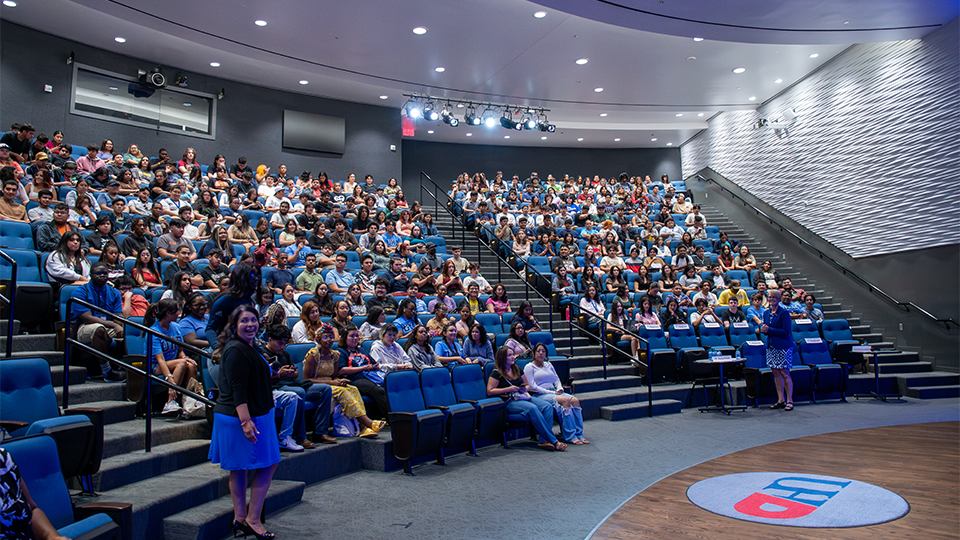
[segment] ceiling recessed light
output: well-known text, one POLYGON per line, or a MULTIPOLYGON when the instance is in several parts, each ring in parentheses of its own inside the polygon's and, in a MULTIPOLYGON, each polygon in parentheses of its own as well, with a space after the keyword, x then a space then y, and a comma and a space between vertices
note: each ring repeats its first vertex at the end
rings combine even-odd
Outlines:
POLYGON ((683 115, 683 113, 678 113, 674 116, 678 117, 682 117, 683 115))
POLYGON ((603 91, 604 89, 602 87, 598 87, 593 90, 598 93, 603 91))
POLYGON ((819 54, 817 53, 814 53, 809 55, 809 57, 813 59, 819 57, 819 54))
POLYGON ((651 138, 651 142, 655 142, 659 139, 655 138, 651 138))
POLYGON ((379 98, 383 100, 389 99, 388 98, 388 96, 386 95, 380 95, 379 98))
POLYGON ((673 144, 672 142, 668 142, 667 145, 668 146, 672 146, 673 144))
POLYGON ((267 25, 267 22, 264 20, 256 20, 255 23, 258 26, 263 27, 267 25))
POLYGON ((542 135, 541 140, 546 140, 547 138, 547 136, 543 136, 542 135))
POLYGON ((216 68, 220 67, 222 65, 218 62, 210 62, 209 66, 216 68))
POLYGON ((114 86, 111 86, 107 88, 112 91, 118 91, 118 87, 114 86))
POLYGON ((17 3, 11 0, 4 0, 3 3, 4 6, 13 8, 17 7, 17 3))
POLYGON ((510 139, 510 135, 507 135, 503 137, 506 139, 510 139))
POLYGON ((782 83, 782 79, 779 78, 774 81, 777 85, 778 84, 782 83))
POLYGON ((182 105, 186 107, 188 107, 192 106, 192 103, 190 102, 183 102, 182 105))
POLYGON ((754 101, 757 99, 756 96, 750 96, 747 100, 754 101))
POLYGON ((576 139, 579 141, 577 142, 581 142, 585 139, 581 138, 576 139))
POLYGON ((417 35, 422 35, 426 33, 427 29, 424 27, 415 27, 412 32, 416 34, 417 35))
POLYGON ((850 21, 843 21, 843 23, 844 25, 849 24, 850 21))
POLYGON ((698 59, 694 56, 689 56, 691 57, 687 57, 686 60, 686 61, 690 62, 695 61, 698 59))
POLYGON ((746 69, 742 67, 739 67, 732 70, 732 72, 736 74, 741 74, 745 72, 746 70, 746 69))
POLYGON ((466 132, 466 136, 468 137, 471 137, 473 134, 468 132, 467 134, 466 132))
POLYGON ((542 18, 546 17, 547 13, 544 11, 539 11, 537 12, 536 12, 532 15, 536 18, 542 18))
POLYGON ((704 38, 700 37, 695 37, 692 39, 696 42, 700 42, 704 40, 704 38))
POLYGON ((427 133, 429 134, 433 134, 434 132, 434 130, 428 130, 427 133))
POLYGON ((616 142, 618 142, 622 139, 618 138, 615 138, 614 141, 616 142))
POLYGON ((698 116, 699 117, 703 117, 704 115, 704 113, 698 113, 697 117, 698 116))
POLYGON ((575 63, 578 65, 584 65, 588 63, 589 61, 590 60, 586 58, 577 59, 575 63))
POLYGON ((607 117, 608 115, 608 113, 602 113, 598 116, 603 117, 607 117))
POLYGON ((436 67, 435 70, 436 72, 441 73, 445 71, 445 68, 443 67, 436 67))
POLYGON ((306 80, 301 80, 300 79, 299 84, 304 85, 306 85, 310 82, 306 80))
POLYGON ((119 43, 125 43, 126 41, 126 39, 122 37, 115 37, 115 41, 119 43))

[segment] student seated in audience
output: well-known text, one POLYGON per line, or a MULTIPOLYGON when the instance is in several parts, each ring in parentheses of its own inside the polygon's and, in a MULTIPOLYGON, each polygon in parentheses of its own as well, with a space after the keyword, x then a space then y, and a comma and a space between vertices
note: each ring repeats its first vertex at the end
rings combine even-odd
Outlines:
MULTIPOLYGON (((124 326, 100 312, 96 312, 78 303, 73 303, 72 314, 76 331, 75 338, 79 341, 101 351, 108 351, 112 343, 124 337, 124 326)), ((85 301, 113 315, 122 315, 122 297, 114 287, 107 285, 108 273, 106 266, 98 262, 91 267, 86 263, 90 279, 83 278, 83 284, 72 293, 73 298, 85 301)), ((103 377, 108 381, 123 381, 126 377, 126 372, 112 369, 109 362, 100 361, 100 371, 92 374, 88 369, 88 375, 94 378, 103 377)), ((71 232, 64 235, 61 241, 64 245, 49 257, 48 261, 59 256, 65 251, 79 252, 80 238, 78 233, 71 232), (73 248, 65 246, 68 241, 73 248)), ((81 253, 77 255, 86 262, 81 253)))
POLYGON ((746 245, 741 245, 738 253, 734 260, 734 268, 738 270, 743 270, 749 273, 752 270, 756 269, 757 265, 755 257, 749 253, 749 249, 746 245))
MULTIPOLYGON (((88 282, 90 278, 91 264, 84 255, 82 247, 82 235, 75 231, 68 231, 61 237, 53 249, 45 264, 45 269, 48 275, 58 283, 65 285, 82 285, 88 282)), ((104 284, 108 277, 108 271, 105 265, 98 263, 104 271, 104 284)))
POLYGON ((444 365, 451 366, 461 364, 468 364, 477 363, 477 361, 466 358, 463 347, 458 338, 458 331, 455 323, 449 320, 441 331, 442 340, 438 342, 435 351, 437 361, 444 365))
MULTIPOLYGON (((290 266, 297 267, 301 267, 305 265, 305 257, 314 251, 307 245, 306 236, 306 232, 302 230, 297 230, 295 234, 295 240, 294 244, 286 247, 284 251, 288 257, 287 262, 290 266)), ((272 245, 272 240, 268 241, 272 245)))
POLYGON ((721 319, 717 317, 712 308, 707 301, 700 297, 695 303, 697 310, 697 312, 691 314, 690 321, 694 328, 699 328, 702 323, 721 323, 721 319))
POLYGON ((380 340, 374 342, 371 348, 370 357, 379 364, 379 369, 386 374, 394 371, 407 370, 413 369, 409 357, 400 345, 396 342, 398 334, 398 330, 396 326, 390 323, 384 324, 380 332, 380 340))
POLYGON ((375 307, 379 307, 388 315, 396 315, 398 308, 397 301, 390 295, 388 295, 388 290, 390 285, 388 279, 380 277, 375 281, 374 296, 367 300, 366 305, 368 313, 375 307))
POLYGON ((726 304, 730 307, 720 316, 725 329, 729 329, 733 323, 747 322, 747 313, 740 308, 737 298, 731 296, 726 304))
POLYGON ((814 295, 808 293, 803 296, 804 302, 803 314, 806 319, 819 323, 823 321, 824 317, 823 311, 813 305, 816 301, 814 295))
POLYGON ((704 282, 692 264, 682 269, 682 274, 679 279, 679 283, 685 292, 695 292, 701 290, 701 284, 704 282))
POLYGON ((339 336, 350 329, 357 327, 352 321, 352 313, 349 305, 345 300, 340 300, 334 303, 334 315, 329 324, 334 328, 334 339, 339 340, 339 336))
POLYGON ((350 285, 355 284, 355 278, 350 272, 346 271, 347 257, 345 253, 338 253, 335 255, 336 267, 326 274, 325 282, 333 293, 346 293, 350 285))
POLYGON ((163 279, 166 284, 176 273, 185 273, 189 275, 191 283, 196 287, 201 287, 203 284, 203 279, 199 271, 191 261, 191 251, 185 246, 179 246, 176 251, 176 258, 173 263, 167 266, 163 273, 163 279))
POLYGON ((664 296, 664 302, 667 302, 670 298, 674 298, 677 300, 679 307, 690 307, 694 306, 693 302, 688 295, 684 293, 682 287, 679 283, 675 283, 671 289, 664 296))
POLYGON ((262 271, 266 275, 265 282, 266 286, 270 288, 275 294, 281 294, 284 286, 290 284, 295 284, 296 280, 293 273, 287 266, 288 258, 286 254, 281 253, 275 256, 275 268, 265 269, 262 271))
MULTIPOLYGON (((189 380, 197 378, 198 369, 196 361, 187 357, 181 347, 169 341, 158 339, 152 339, 152 350, 146 350, 146 341, 144 342, 145 354, 154 368, 149 371, 182 388, 186 388, 189 380)), ((176 321, 180 317, 182 310, 173 299, 162 299, 158 303, 150 305, 144 317, 143 324, 160 333, 170 338, 183 341, 183 336, 179 325, 176 321)), ((181 405, 177 402, 178 396, 177 391, 168 388, 168 399, 162 410, 162 414, 178 414, 182 410, 181 405)))
POLYGON ((361 257, 361 269, 354 273, 354 281, 359 285, 362 292, 366 294, 372 294, 374 291, 374 283, 379 278, 378 274, 374 273, 374 260, 371 254, 367 253, 361 257))
POLYGON ((295 299, 295 289, 292 283, 285 283, 281 289, 281 298, 274 302, 283 308, 287 317, 299 317, 301 313, 301 308, 295 299))
POLYGON ((582 411, 578 398, 564 391, 563 385, 554 367, 547 359, 548 353, 546 345, 541 342, 534 346, 532 360, 524 367, 524 378, 528 384, 530 392, 533 396, 553 404, 560 421, 562 433, 564 440, 576 445, 584 445, 590 442, 583 437, 583 424, 582 411))
POLYGON ((614 247, 607 248, 606 254, 600 262, 600 269, 605 273, 610 273, 612 268, 616 267, 620 269, 621 271, 626 268, 626 263, 618 253, 614 247))
POLYGON ((719 299, 719 303, 722 305, 727 305, 730 299, 735 298, 742 309, 749 305, 749 299, 745 291, 741 288, 741 284, 740 280, 735 279, 730 281, 730 287, 721 293, 719 299))
POLYGON ((715 307, 722 304, 716 295, 711 290, 712 287, 709 281, 701 281, 699 289, 692 297, 692 300, 695 304, 698 299, 706 300, 709 307, 715 307))
POLYGON ((540 447, 558 451, 564 451, 567 445, 562 442, 558 441, 552 430, 553 408, 551 404, 538 398, 531 396, 528 391, 528 384, 522 371, 515 365, 516 357, 514 350, 509 347, 504 347, 497 351, 495 359, 495 367, 487 381, 487 395, 493 397, 499 397, 507 403, 506 408, 508 414, 518 414, 523 416, 532 423, 541 439, 540 447))
POLYGON ((714 289, 722 290, 728 288, 731 281, 722 270, 719 264, 715 264, 710 267, 711 275, 706 279, 711 282, 711 284, 714 289))
POLYGON ((195 260, 198 257, 194 245, 184 235, 187 223, 178 217, 169 221, 169 232, 158 237, 156 241, 158 256, 164 260, 174 260, 177 256, 178 251, 181 247, 188 250, 188 262, 195 260))
POLYGON ((104 216, 97 219, 94 224, 94 231, 85 237, 86 249, 90 255, 99 256, 102 252, 105 245, 109 242, 118 243, 115 236, 111 232, 112 226, 108 217, 104 216))
POLYGON ((470 276, 463 279, 463 286, 468 287, 475 282, 482 293, 489 294, 492 292, 493 288, 485 278, 479 274, 480 263, 474 262, 469 264, 469 268, 470 276))
POLYGON ((3 181, 3 194, 0 200, 0 220, 28 223, 29 221, 25 207, 22 203, 15 199, 20 189, 20 183, 15 180, 11 179, 3 181))

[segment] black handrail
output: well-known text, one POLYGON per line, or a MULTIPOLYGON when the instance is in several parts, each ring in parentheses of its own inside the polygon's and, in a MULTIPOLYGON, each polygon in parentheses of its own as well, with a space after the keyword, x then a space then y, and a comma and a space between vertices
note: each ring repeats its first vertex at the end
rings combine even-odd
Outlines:
POLYGON ((704 182, 711 182, 746 206, 750 208, 757 214, 762 216, 772 224, 777 226, 781 231, 787 233, 803 245, 817 252, 820 258, 826 260, 841 270, 844 275, 848 275, 868 288, 869 292, 877 292, 882 297, 896 306, 904 308, 908 312, 913 308, 936 323, 944 324, 946 328, 950 329, 950 324, 960 327, 960 323, 951 318, 939 318, 916 304, 912 302, 905 302, 899 301, 880 288, 851 270, 838 261, 815 246, 801 236, 766 213, 727 187, 712 178, 705 177, 699 173, 694 176, 704 182))
POLYGON ((17 272, 18 266, 17 261, 0 249, 0 257, 9 262, 12 267, 11 274, 9 300, 5 295, 0 295, 0 302, 5 303, 9 305, 8 314, 6 350, 6 358, 12 358, 12 348, 14 333, 15 308, 16 306, 15 302, 17 287, 17 272))
MULTIPOLYGON (((142 375, 146 382, 144 392, 148 403, 145 418, 145 452, 152 452, 152 414, 150 407, 152 396, 152 383, 156 382, 167 388, 194 398, 209 407, 217 405, 214 401, 167 381, 148 372, 151 362, 148 354, 145 363, 146 369, 142 370, 128 363, 118 360, 71 337, 73 320, 72 305, 78 304, 112 320, 118 320, 146 334, 146 351, 152 350, 152 339, 158 338, 175 344, 202 357, 208 357, 212 355, 204 350, 170 337, 120 315, 117 315, 95 305, 72 296, 67 300, 66 313, 66 345, 64 355, 64 372, 69 374, 69 366, 71 346, 76 347, 110 363, 119 365, 127 371, 142 375)), ((63 385, 62 406, 66 410, 69 405, 69 377, 65 376, 63 385)))

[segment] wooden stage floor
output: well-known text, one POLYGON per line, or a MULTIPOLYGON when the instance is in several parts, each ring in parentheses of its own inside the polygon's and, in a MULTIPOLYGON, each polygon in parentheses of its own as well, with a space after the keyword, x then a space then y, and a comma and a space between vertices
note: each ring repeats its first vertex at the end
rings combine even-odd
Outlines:
POLYGON ((873 428, 812 436, 778 442, 737 452, 688 468, 658 482, 634 497, 613 513, 591 536, 591 540, 661 539, 684 540, 761 538, 766 539, 910 539, 923 540, 960 538, 960 422, 945 422, 873 428), (876 525, 847 528, 805 528, 762 524, 721 516, 700 508, 686 498, 686 488, 701 480, 733 473, 766 471, 803 473, 842 477, 877 485, 899 494, 910 504, 910 511, 900 519, 876 525))

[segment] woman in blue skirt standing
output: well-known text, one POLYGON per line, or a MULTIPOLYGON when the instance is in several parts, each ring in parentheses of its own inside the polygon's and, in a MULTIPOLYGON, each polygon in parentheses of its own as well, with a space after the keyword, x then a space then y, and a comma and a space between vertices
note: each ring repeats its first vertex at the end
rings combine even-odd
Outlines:
POLYGON ((790 372, 794 355, 794 342, 792 336, 792 328, 791 317, 785 306, 780 303, 781 295, 778 290, 771 290, 768 294, 770 308, 763 313, 763 323, 759 331, 768 336, 766 351, 766 364, 772 371, 778 397, 778 402, 769 408, 774 409, 782 408, 787 411, 793 410, 794 406, 792 399, 793 384, 790 372))
POLYGON ((212 462, 221 464, 222 469, 230 471, 229 487, 234 509, 233 531, 236 537, 241 534, 266 539, 273 538, 273 534, 267 532, 260 518, 266 495, 276 468, 280 461, 279 446, 274 416, 270 364, 253 346, 259 329, 258 312, 253 305, 242 305, 233 310, 219 338, 221 353, 219 380, 220 394, 214 412, 214 424, 209 456, 212 462), (251 491, 249 507, 245 499, 249 472, 251 491))

